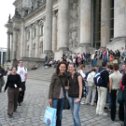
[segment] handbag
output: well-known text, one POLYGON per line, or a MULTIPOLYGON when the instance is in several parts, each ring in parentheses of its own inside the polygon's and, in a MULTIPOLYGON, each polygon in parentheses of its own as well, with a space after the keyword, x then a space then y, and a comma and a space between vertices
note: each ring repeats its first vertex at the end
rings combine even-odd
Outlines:
POLYGON ((59 78, 60 79, 63 90, 64 96, 64 102, 63 109, 65 110, 69 110, 70 109, 70 105, 68 99, 66 95, 66 91, 61 79, 59 78))
POLYGON ((57 110, 54 108, 47 106, 46 110, 45 111, 43 122, 48 126, 56 126, 56 114, 57 110))
POLYGON ((1 77, 0 80, 1 86, 3 87, 5 83, 4 77, 1 77))
POLYGON ((123 102, 126 103, 126 85, 124 88, 123 95, 123 99, 124 97, 123 102))
POLYGON ((119 104, 125 103, 124 102, 124 92, 120 89, 119 88, 117 95, 117 100, 119 104))
POLYGON ((65 110, 69 110, 70 109, 70 105, 68 100, 67 97, 64 97, 64 104, 63 109, 65 110))

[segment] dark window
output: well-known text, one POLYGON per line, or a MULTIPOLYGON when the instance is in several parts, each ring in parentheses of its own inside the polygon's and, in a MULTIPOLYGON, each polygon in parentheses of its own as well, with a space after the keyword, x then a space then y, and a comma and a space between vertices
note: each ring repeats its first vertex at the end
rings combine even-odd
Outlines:
POLYGON ((93 0, 93 28, 94 26, 93 31, 93 47, 98 48, 100 47, 100 39, 101 37, 100 36, 101 32, 100 34, 101 30, 100 31, 101 27, 101 0, 93 0))
POLYGON ((40 35, 43 36, 43 29, 44 31, 43 27, 44 28, 42 24, 40 27, 40 35))
POLYGON ((111 40, 114 36, 114 0, 110 0, 110 38, 111 40))

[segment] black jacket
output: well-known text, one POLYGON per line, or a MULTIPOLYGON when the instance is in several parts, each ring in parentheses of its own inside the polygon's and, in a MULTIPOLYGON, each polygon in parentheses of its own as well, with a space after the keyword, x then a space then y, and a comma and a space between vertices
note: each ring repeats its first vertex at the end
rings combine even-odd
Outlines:
POLYGON ((102 78, 103 82, 100 86, 102 87, 106 87, 107 89, 109 82, 109 72, 105 69, 107 68, 103 68, 103 67, 99 69, 99 72, 101 72, 101 78, 102 78), (100 71, 104 71, 102 72, 100 71))
POLYGON ((122 86, 123 84, 126 88, 126 73, 124 73, 122 79, 122 86))
POLYGON ((2 78, 5 74, 6 76, 6 71, 1 67, 0 68, 0 78, 2 78))
POLYGON ((68 76, 69 84, 69 88, 68 93, 69 97, 78 98, 79 96, 79 85, 78 78, 80 75, 80 74, 76 72, 77 73, 75 73, 73 78, 70 76, 68 76))
POLYGON ((21 86, 21 80, 20 75, 17 74, 13 75, 12 74, 8 75, 8 76, 5 88, 5 90, 4 88, 5 92, 8 87, 13 88, 20 88, 21 86))

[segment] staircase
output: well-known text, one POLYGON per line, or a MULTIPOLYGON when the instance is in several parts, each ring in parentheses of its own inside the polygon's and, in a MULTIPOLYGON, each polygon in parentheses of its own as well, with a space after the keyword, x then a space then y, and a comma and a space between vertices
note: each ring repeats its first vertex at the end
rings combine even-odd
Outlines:
POLYGON ((37 80, 46 81, 50 82, 51 81, 51 77, 52 75, 55 71, 55 69, 51 67, 52 68, 47 68, 41 67, 35 70, 32 70, 28 71, 28 79, 32 79, 37 80))

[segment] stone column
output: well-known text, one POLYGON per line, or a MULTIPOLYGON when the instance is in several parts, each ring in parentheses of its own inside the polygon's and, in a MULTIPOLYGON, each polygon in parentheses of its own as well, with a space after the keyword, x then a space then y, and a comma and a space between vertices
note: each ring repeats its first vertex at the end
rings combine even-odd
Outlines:
MULTIPOLYGON (((80 0, 80 47, 84 47, 85 45, 85 48, 88 44, 88 46, 91 45, 91 0, 80 0)), ((83 48, 82 51, 84 50, 83 48)))
POLYGON ((52 50, 54 53, 57 49, 57 11, 54 11, 53 16, 53 24, 52 37, 52 50))
POLYGON ((1 57, 0 62, 1 60, 0 64, 3 65, 3 50, 1 50, 0 53, 1 53, 1 57))
POLYGON ((44 53, 47 54, 51 52, 52 52, 52 8, 53 0, 46 0, 46 17, 45 28, 44 43, 44 53))
POLYGON ((13 60, 17 58, 16 55, 17 57, 16 50, 17 38, 17 30, 15 28, 13 31, 13 53, 12 58, 13 60))
POLYGON ((13 58, 13 33, 11 33, 10 37, 11 41, 10 39, 11 47, 10 48, 12 49, 10 50, 11 56, 10 55, 11 59, 12 62, 13 58))
POLYGON ((114 37, 121 37, 124 36, 122 37, 126 36, 126 1, 124 0, 114 0, 114 37))
POLYGON ((35 55, 36 59, 37 58, 39 53, 39 25, 37 21, 36 23, 36 42, 35 55))
POLYGON ((69 0, 59 0, 59 4, 58 17, 58 50, 66 50, 68 46, 68 40, 69 34, 68 36, 69 32, 69 0))
POLYGON ((113 37, 112 42, 107 45, 108 48, 114 50, 118 49, 119 50, 123 49, 121 48, 126 48, 126 1, 124 0, 114 0, 114 39, 113 37))
POLYGON ((106 47, 107 43, 109 43, 110 39, 110 0, 102 0, 101 3, 101 47, 106 47))
POLYGON ((25 57, 26 44, 25 35, 25 29, 24 22, 22 22, 21 27, 21 32, 20 45, 21 50, 20 55, 20 57, 25 57))
POLYGON ((32 24, 29 28, 30 30, 30 34, 29 47, 29 57, 32 57, 32 40, 33 36, 32 31, 32 24))
POLYGON ((7 50, 7 61, 10 62, 10 39, 11 35, 8 31, 7 35, 8 33, 8 37, 7 50))

